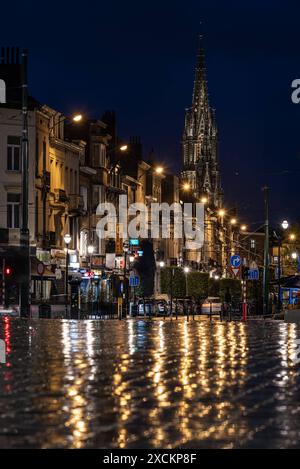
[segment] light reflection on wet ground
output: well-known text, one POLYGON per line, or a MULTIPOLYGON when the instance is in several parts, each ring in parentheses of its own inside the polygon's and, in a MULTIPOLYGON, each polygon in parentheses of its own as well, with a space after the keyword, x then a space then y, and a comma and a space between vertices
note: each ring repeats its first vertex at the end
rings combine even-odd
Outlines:
POLYGON ((146 321, 142 320, 116 321, 61 321, 5 319, 0 320, 0 338, 5 339, 8 353, 6 365, 0 364, 0 447, 83 448, 231 448, 262 447, 275 448, 300 447, 300 371, 296 358, 297 339, 300 340, 300 327, 279 322, 224 323, 200 321, 146 321))

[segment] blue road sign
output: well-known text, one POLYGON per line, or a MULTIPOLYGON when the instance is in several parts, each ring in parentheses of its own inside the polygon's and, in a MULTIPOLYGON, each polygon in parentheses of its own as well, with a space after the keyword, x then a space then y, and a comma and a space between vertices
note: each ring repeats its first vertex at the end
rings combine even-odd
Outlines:
POLYGON ((140 284, 140 280, 139 276, 130 276, 129 281, 130 288, 131 287, 138 287, 140 284))
POLYGON ((139 239, 130 239, 130 241, 129 241, 131 246, 139 246, 140 242, 139 243, 139 239))
POLYGON ((257 269, 249 269, 248 274, 248 280, 254 280, 252 281, 259 280, 259 270, 257 269))
POLYGON ((231 266, 234 268, 239 268, 241 266, 242 260, 240 256, 238 255, 233 255, 230 260, 231 266))

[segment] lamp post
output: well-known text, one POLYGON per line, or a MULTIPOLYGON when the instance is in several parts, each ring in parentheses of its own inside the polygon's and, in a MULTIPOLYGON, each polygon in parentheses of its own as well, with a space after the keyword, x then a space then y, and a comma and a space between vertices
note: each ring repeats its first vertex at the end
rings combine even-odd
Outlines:
MULTIPOLYGON (((281 309, 281 279, 283 272, 282 266, 281 251, 282 247, 283 235, 282 230, 279 236, 275 231, 275 234, 278 240, 278 296, 277 307, 279 313, 281 309)), ((281 224, 281 229, 285 231, 289 228, 289 224, 287 220, 284 220, 281 224)))
POLYGON ((65 234, 64 239, 64 240, 66 247, 66 261, 65 280, 65 290, 66 302, 65 304, 66 318, 68 318, 68 302, 69 304, 68 297, 68 277, 69 257, 69 245, 71 242, 72 237, 68 234, 65 234))
POLYGON ((27 71, 27 52, 25 49, 22 53, 22 131, 21 148, 22 170, 22 224, 20 233, 21 237, 21 248, 23 256, 24 278, 21 284, 20 305, 20 313, 21 317, 29 317, 30 299, 30 282, 31 278, 30 267, 30 240, 28 222, 28 195, 29 191, 28 186, 28 174, 29 170, 28 161, 28 148, 29 144, 28 139, 28 94, 27 71))
POLYGON ((185 268, 184 266, 185 280, 186 286, 185 291, 186 289, 186 298, 188 295, 188 273, 190 272, 190 268, 186 266, 185 268))
POLYGON ((93 317, 93 287, 91 275, 92 269, 92 256, 94 252, 94 247, 93 245, 89 245, 87 248, 88 253, 89 257, 89 264, 88 266, 90 275, 89 280, 89 289, 88 300, 91 300, 91 312, 93 317))
POLYGON ((208 198, 205 196, 204 195, 201 199, 201 203, 203 204, 203 210, 204 208, 203 215, 203 265, 202 269, 203 271, 205 270, 204 266, 206 266, 206 206, 208 203, 208 198))
POLYGON ((125 319, 127 317, 128 297, 128 289, 126 284, 127 282, 127 255, 129 250, 129 246, 128 242, 124 242, 123 244, 124 260, 124 270, 123 274, 124 278, 123 284, 124 304, 125 319))
POLYGON ((269 188, 266 186, 263 187, 264 196, 265 218, 265 229, 264 252, 264 261, 263 282, 263 314, 264 316, 268 314, 269 304, 269 188))
POLYGON ((91 272, 92 269, 92 258, 94 251, 94 247, 93 245, 89 245, 87 249, 89 257, 89 268, 91 272))

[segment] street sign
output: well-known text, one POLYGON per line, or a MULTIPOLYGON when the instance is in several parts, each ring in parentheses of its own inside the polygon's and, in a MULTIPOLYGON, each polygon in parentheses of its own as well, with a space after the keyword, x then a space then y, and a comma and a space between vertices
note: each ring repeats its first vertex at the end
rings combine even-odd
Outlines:
POLYGON ((236 268, 232 266, 231 265, 231 270, 235 278, 237 278, 239 276, 240 272, 240 267, 236 267, 236 268))
POLYGON ((249 269, 248 274, 248 280, 255 281, 259 280, 259 269, 249 269))
POLYGON ((40 261, 37 265, 37 272, 40 276, 44 276, 43 275, 45 271, 45 265, 41 262, 40 261))
POLYGON ((242 260, 240 256, 238 255, 233 255, 232 257, 231 255, 230 263, 232 268, 239 268, 241 266, 242 262, 242 260))
POLYGON ((130 288, 131 287, 138 287, 140 284, 140 280, 139 276, 130 276, 129 281, 130 288))
POLYGON ((139 243, 139 239, 130 239, 130 246, 139 246, 140 242, 139 243))

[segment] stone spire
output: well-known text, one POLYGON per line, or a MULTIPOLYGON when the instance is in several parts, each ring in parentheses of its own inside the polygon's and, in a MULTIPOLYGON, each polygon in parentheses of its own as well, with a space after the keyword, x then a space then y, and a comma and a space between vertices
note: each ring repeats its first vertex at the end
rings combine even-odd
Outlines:
POLYGON ((215 111, 210 108, 206 76, 205 57, 203 46, 202 36, 200 36, 200 42, 197 59, 192 102, 192 106, 186 110, 185 125, 183 135, 183 155, 184 169, 182 175, 182 179, 189 182, 192 188, 194 196, 198 198, 205 193, 209 196, 210 200, 213 205, 218 206, 221 192, 219 169, 217 151, 218 153, 218 134, 215 116, 215 111))

